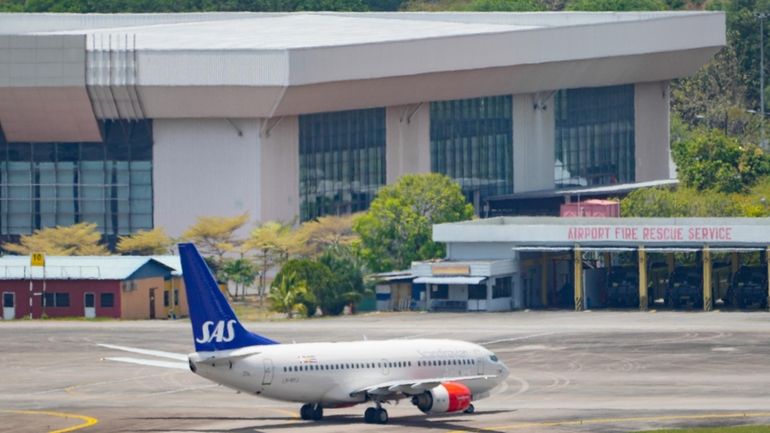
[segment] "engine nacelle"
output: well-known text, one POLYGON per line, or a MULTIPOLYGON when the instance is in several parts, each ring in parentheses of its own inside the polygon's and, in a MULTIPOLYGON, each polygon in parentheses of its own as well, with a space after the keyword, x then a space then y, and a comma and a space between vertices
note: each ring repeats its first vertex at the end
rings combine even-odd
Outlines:
POLYGON ((463 411, 468 408, 471 403, 471 393, 468 387, 460 383, 454 382, 446 382, 412 398, 412 403, 425 413, 445 413, 463 411))

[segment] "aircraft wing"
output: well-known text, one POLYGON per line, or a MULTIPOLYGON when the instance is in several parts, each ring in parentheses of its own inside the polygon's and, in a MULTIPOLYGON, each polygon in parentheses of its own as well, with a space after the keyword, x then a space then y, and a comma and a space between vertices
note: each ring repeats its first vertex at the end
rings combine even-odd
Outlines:
POLYGON ((126 357, 106 357, 105 360, 135 364, 156 367, 168 368, 173 369, 179 369, 188 370, 189 368, 188 364, 184 362, 174 361, 151 360, 138 358, 126 357))
POLYGON ((364 393, 372 395, 386 395, 398 393, 402 393, 410 395, 418 394, 424 391, 435 387, 445 382, 452 382, 465 381, 479 379, 488 379, 496 377, 495 375, 475 375, 473 376, 452 376, 432 378, 394 381, 385 382, 358 389, 352 392, 351 396, 358 394, 364 393))

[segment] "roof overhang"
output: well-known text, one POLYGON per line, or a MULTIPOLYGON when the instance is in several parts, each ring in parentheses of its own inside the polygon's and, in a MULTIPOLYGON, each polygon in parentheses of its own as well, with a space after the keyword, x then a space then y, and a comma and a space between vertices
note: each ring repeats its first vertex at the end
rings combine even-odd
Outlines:
POLYGON ((56 35, 52 36, 0 35, 0 123, 7 140, 17 142, 34 142, 57 141, 67 142, 88 141, 101 141, 101 135, 87 90, 85 77, 86 35, 56 35))
POLYGON ((433 277, 419 277, 413 280, 413 283, 422 284, 454 284, 461 285, 478 284, 487 279, 487 277, 463 276, 435 276, 433 277))
POLYGON ((712 248, 722 248, 751 250, 767 248, 770 244, 770 218, 583 218, 535 217, 501 217, 458 223, 439 224, 433 226, 433 240, 438 242, 455 243, 510 243, 512 248, 525 249, 570 249, 578 245, 583 249, 636 248, 641 245, 647 249, 662 248, 701 248, 706 245, 712 248))
POLYGON ((150 15, 0 14, 0 54, 0 121, 11 141, 90 141, 99 137, 95 118, 143 118, 270 117, 502 94, 530 93, 557 89, 661 81, 692 74, 725 44, 725 14, 720 12, 632 13, 354 14, 309 13, 297 14, 166 14, 150 15), (52 42, 67 48, 52 48, 52 42))

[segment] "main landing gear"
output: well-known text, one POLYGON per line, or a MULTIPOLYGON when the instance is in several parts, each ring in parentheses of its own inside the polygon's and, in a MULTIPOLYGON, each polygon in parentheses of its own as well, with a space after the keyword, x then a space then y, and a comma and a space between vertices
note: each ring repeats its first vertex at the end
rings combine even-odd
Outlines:
POLYGON ((302 420, 307 420, 320 421, 323 417, 323 409, 320 404, 306 404, 301 407, 300 412, 300 416, 302 420))
POLYGON ((375 402, 377 408, 371 407, 365 410, 364 417, 365 423, 376 424, 386 424, 388 421, 388 414, 386 410, 382 408, 380 402, 375 402))

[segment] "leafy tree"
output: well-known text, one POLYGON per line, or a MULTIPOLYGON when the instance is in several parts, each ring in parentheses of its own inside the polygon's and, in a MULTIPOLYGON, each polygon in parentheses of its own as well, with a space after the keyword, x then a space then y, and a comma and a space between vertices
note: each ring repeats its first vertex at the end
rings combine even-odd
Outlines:
POLYGON ((651 188, 636 190, 621 200, 621 214, 625 217, 736 217, 745 215, 745 207, 741 204, 741 200, 736 200, 737 194, 729 194, 716 191, 699 191, 691 188, 681 187, 677 189, 659 188, 651 188))
MULTIPOLYGON (((740 71, 742 76, 747 79, 746 84, 747 88, 746 95, 749 107, 759 109, 760 67, 760 22, 756 16, 760 13, 770 13, 770 0, 715 0, 708 5, 709 9, 723 10, 727 11, 728 44, 734 48, 740 71)), ((765 45, 765 53, 769 49, 767 21, 764 21, 765 45)))
POLYGON ((295 312, 302 315, 308 315, 307 304, 313 305, 314 301, 313 295, 308 289, 306 282, 298 279, 294 273, 290 273, 282 276, 278 284, 274 281, 268 296, 270 303, 270 308, 274 311, 282 312, 287 314, 289 318, 293 318, 295 312))
POLYGON ((432 242, 432 224, 460 221, 470 219, 473 215, 473 207, 465 199, 458 184, 445 175, 434 173, 404 175, 397 183, 383 187, 372 202, 369 211, 357 218, 352 229, 362 237, 358 245, 361 255, 371 270, 378 272, 409 268, 411 261, 442 257, 445 253, 443 244, 432 242))
POLYGON ((662 0, 574 0, 567 3, 566 9, 572 11, 655 11, 668 9, 668 5, 662 0))
POLYGON ((7 251, 18 254, 29 254, 37 252, 42 252, 49 255, 74 256, 93 255, 109 255, 107 248, 100 243, 102 236, 99 232, 95 223, 84 222, 68 226, 59 226, 37 230, 32 235, 22 235, 19 243, 3 243, 3 248, 7 251))
POLYGON ((342 313, 345 305, 350 305, 352 313, 355 305, 362 300, 365 295, 371 294, 371 290, 367 290, 364 281, 365 264, 357 258, 349 246, 341 245, 328 248, 317 260, 329 269, 333 276, 331 286, 332 292, 327 295, 328 304, 325 313, 335 315, 342 313))
POLYGON ((329 248, 337 248, 341 246, 350 245, 357 237, 352 229, 353 221, 357 216, 355 213, 351 215, 331 216, 323 216, 316 219, 303 223, 298 229, 296 233, 296 238, 297 246, 301 246, 299 252, 311 256, 315 256, 320 254, 325 250, 329 248))
POLYGON ((292 233, 290 225, 275 221, 268 221, 255 228, 251 233, 249 238, 243 246, 244 250, 256 250, 259 275, 259 282, 258 286, 260 302, 262 302, 265 293, 266 285, 266 275, 269 270, 287 260, 290 253, 299 247, 297 239, 292 233))
POLYGON ((300 302, 304 304, 308 315, 313 316, 318 306, 325 314, 334 307, 334 297, 329 295, 333 290, 334 276, 328 267, 316 261, 308 259, 292 259, 285 263, 274 279, 273 284, 279 286, 283 283, 283 279, 290 275, 299 282, 304 282, 312 295, 312 297, 303 298, 300 302))
POLYGON ((204 254, 216 256, 217 262, 221 263, 226 253, 235 249, 241 242, 236 236, 235 232, 245 225, 249 217, 247 213, 232 217, 214 216, 206 216, 198 217, 196 222, 183 233, 182 237, 185 239, 195 243, 204 254))
POLYGON ((224 278, 234 283, 235 287, 234 299, 237 300, 239 293, 239 289, 242 289, 241 297, 245 296, 245 289, 253 283, 257 276, 258 272, 254 264, 246 258, 241 257, 237 259, 225 259, 222 264, 221 269, 221 273, 224 278))
POLYGON ((546 10, 545 5, 537 0, 472 0, 460 10, 483 12, 499 11, 504 12, 531 11, 541 11, 546 10))
POLYGON ((121 236, 118 241, 116 248, 118 252, 125 254, 146 255, 167 254, 173 244, 173 240, 167 235, 163 229, 159 227, 151 230, 138 231, 131 235, 127 236, 121 236))
POLYGON ((747 104, 746 88, 747 77, 741 69, 733 45, 728 45, 721 50, 703 67, 694 76, 673 81, 671 89, 671 104, 673 112, 680 117, 685 124, 691 126, 704 126, 723 129, 727 134, 743 134, 749 124, 754 123, 754 129, 758 129, 759 124, 758 117, 746 112, 745 108, 747 104))
POLYGON ((673 143, 672 150, 674 161, 677 165, 678 175, 684 185, 700 190, 714 189, 725 193, 745 191, 756 182, 759 177, 770 173, 770 160, 766 154, 755 145, 741 144, 736 138, 725 135, 722 131, 712 129, 707 131, 700 130, 693 133, 687 139, 673 143))
POLYGON ((412 11, 538 11, 547 9, 545 3, 538 0, 413 0, 404 3, 401 8, 412 11))

